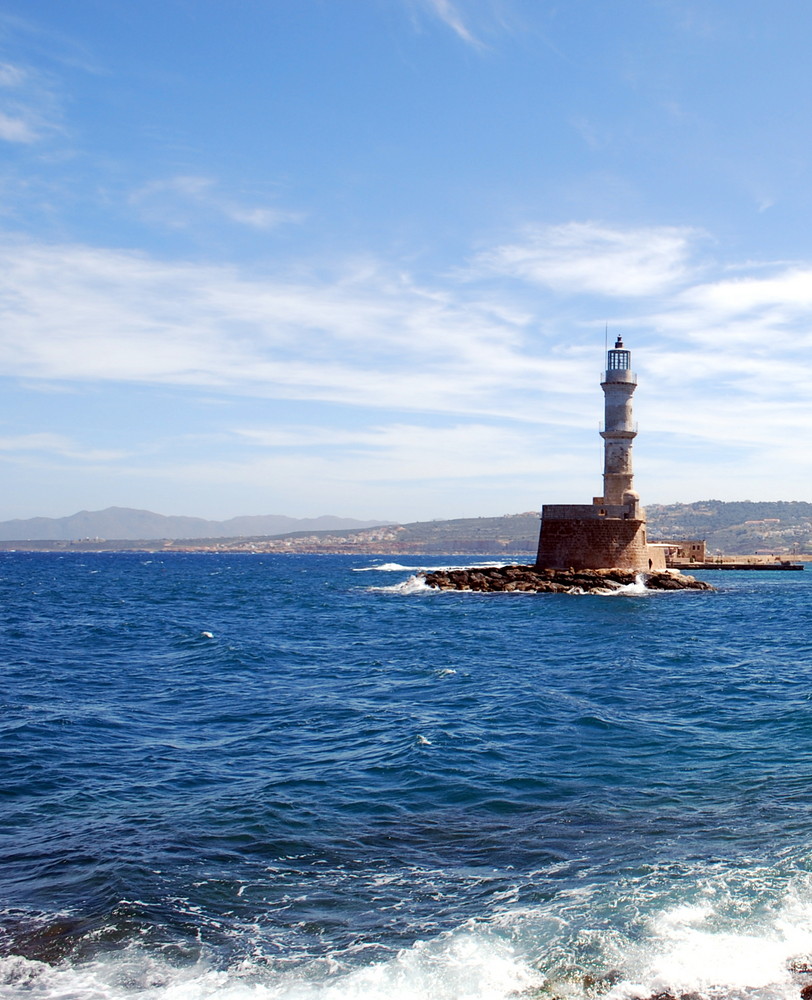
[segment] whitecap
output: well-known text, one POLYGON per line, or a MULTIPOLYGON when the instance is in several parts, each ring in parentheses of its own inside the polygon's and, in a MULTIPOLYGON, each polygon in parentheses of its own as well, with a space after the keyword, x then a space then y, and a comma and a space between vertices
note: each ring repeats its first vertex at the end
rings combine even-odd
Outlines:
POLYGON ((472 563, 458 564, 428 565, 408 566, 394 562, 362 567, 353 567, 352 572, 413 572, 417 571, 424 572, 446 572, 476 568, 501 568, 507 566, 517 565, 514 560, 509 562, 501 561, 477 561, 472 563))
POLYGON ((411 571, 416 568, 412 566, 407 566, 393 562, 364 567, 357 567, 353 568, 352 572, 386 572, 411 571))
POLYGON ((541 983, 541 978, 504 938, 473 922, 461 929, 417 942, 385 960, 347 969, 343 962, 306 962, 299 966, 269 966, 266 960, 255 963, 247 958, 228 970, 216 969, 203 960, 190 967, 178 968, 136 947, 79 966, 63 965, 51 967, 19 958, 0 960, 0 981, 29 1000, 52 1000, 56 997, 92 997, 101 1000, 272 1000, 459 1000, 504 1000, 541 983))
POLYGON ((372 592, 380 592, 404 594, 433 593, 438 592, 426 584, 424 576, 419 575, 412 575, 406 580, 390 586, 374 587, 367 588, 372 592))
POLYGON ((614 596, 646 596, 655 593, 646 587, 644 580, 638 576, 634 583, 622 585, 614 589, 610 589, 594 592, 614 596))

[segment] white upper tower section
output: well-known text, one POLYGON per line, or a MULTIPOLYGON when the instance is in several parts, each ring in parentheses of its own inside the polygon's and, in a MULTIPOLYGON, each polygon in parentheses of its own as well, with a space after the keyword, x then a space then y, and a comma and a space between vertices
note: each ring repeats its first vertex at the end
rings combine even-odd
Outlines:
POLYGON ((609 504, 622 504, 626 502, 624 495, 633 491, 632 457, 631 452, 633 440, 637 432, 632 419, 632 396, 637 385, 637 376, 631 369, 631 352, 623 347, 622 338, 618 337, 614 348, 607 352, 607 366, 601 386, 605 395, 605 415, 604 430, 600 433, 605 442, 604 453, 604 503, 609 504))

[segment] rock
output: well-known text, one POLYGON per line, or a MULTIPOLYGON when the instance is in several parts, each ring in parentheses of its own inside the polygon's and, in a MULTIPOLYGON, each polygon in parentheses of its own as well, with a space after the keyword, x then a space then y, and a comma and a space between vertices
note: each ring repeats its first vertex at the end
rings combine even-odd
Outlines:
POLYGON ((606 992, 618 983, 623 978, 620 970, 612 969, 605 973, 599 975, 589 974, 584 975, 582 979, 584 990, 589 993, 601 993, 606 992))
POLYGON ((503 567, 474 567, 463 570, 437 571, 422 574, 427 585, 435 589, 485 592, 586 593, 606 593, 634 583, 641 576, 647 589, 673 591, 686 589, 713 590, 711 586, 690 576, 665 572, 646 574, 638 574, 624 569, 562 570, 539 569, 526 565, 511 565, 503 567))

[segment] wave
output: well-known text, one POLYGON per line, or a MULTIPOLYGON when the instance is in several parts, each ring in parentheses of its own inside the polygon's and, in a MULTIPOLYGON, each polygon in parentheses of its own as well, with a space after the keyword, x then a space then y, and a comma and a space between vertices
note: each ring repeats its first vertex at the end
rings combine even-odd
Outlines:
POLYGON ((407 580, 388 586, 368 587, 369 592, 394 593, 406 595, 433 593, 438 593, 435 589, 428 586, 425 581, 425 578, 419 575, 411 575, 407 580))
POLYGON ((416 568, 412 566, 407 566, 393 562, 370 566, 353 568, 352 572, 386 572, 409 571, 416 568))
POLYGON ((634 583, 627 584, 599 590, 592 591, 592 595, 607 596, 646 596, 659 592, 651 590, 646 587, 644 577, 638 573, 634 583))
POLYGON ((665 995, 696 1000, 798 1000, 802 986, 812 983, 812 893, 807 872, 788 882, 771 868, 731 873, 648 869, 615 884, 609 892, 595 885, 570 888, 546 904, 500 911, 487 918, 472 918, 455 929, 421 939, 378 960, 364 960, 364 947, 380 952, 370 943, 322 955, 284 955, 269 938, 254 939, 250 952, 223 965, 213 949, 184 965, 174 964, 165 954, 136 943, 89 960, 50 964, 16 955, 0 958, 0 995, 7 999, 50 1000, 60 997, 91 997, 97 1000, 310 1000, 487 1000, 557 997, 567 1000, 647 1000, 665 995))
POLYGON ((353 568, 352 572, 399 572, 404 571, 413 572, 417 570, 424 572, 446 571, 469 569, 474 567, 491 568, 497 568, 516 564, 514 562, 494 561, 478 561, 473 563, 446 565, 428 565, 408 566, 393 562, 370 566, 353 568))
POLYGON ((0 959, 0 984, 4 998, 24 997, 28 1000, 52 1000, 57 997, 83 997, 98 1000, 176 1000, 183 997, 198 1000, 400 1000, 503 1000, 542 983, 540 977, 506 940, 473 925, 402 950, 389 960, 347 970, 328 959, 293 968, 272 959, 244 961, 228 969, 218 969, 211 960, 200 959, 194 966, 179 968, 135 946, 76 967, 65 964, 56 967, 14 956, 0 959))

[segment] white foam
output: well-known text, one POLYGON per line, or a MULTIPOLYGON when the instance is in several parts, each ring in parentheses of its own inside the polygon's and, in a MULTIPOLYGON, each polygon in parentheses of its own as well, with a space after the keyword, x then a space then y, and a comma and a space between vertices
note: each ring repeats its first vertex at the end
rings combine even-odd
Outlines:
POLYGON ((353 568, 353 572, 388 572, 411 571, 416 568, 393 562, 371 566, 353 568))
POLYGON ((427 565, 408 566, 393 562, 370 566, 353 568, 353 572, 399 572, 403 571, 412 572, 418 571, 425 572, 445 572, 475 568, 498 568, 517 564, 513 562, 483 561, 479 562, 453 565, 425 566, 427 565))
POLYGON ((599 592, 603 595, 620 596, 644 596, 654 593, 646 587, 643 577, 639 574, 633 583, 622 585, 614 589, 609 589, 599 592))
POLYGON ((463 1000, 503 1000, 542 981, 526 961, 516 954, 511 944, 474 924, 402 950, 390 959, 349 970, 329 961, 291 968, 246 961, 229 970, 218 970, 203 962, 184 969, 175 968, 135 948, 80 966, 49 966, 19 958, 0 960, 0 997, 33 1000, 215 1000, 463 1000))
POLYGON ((700 920, 675 924, 661 919, 652 939, 625 955, 629 967, 626 975, 606 996, 606 1000, 626 1000, 630 997, 647 997, 662 992, 729 996, 741 993, 760 997, 796 999, 800 992, 790 970, 791 959, 799 954, 809 954, 809 937, 786 939, 767 928, 758 932, 741 929, 722 930, 706 925, 700 920))
POLYGON ((407 595, 416 594, 435 593, 436 591, 427 585, 424 577, 417 575, 412 575, 406 580, 390 586, 374 587, 370 587, 369 590, 375 592, 382 592, 395 593, 407 595))
MULTIPOLYGON (((793 959, 809 960, 812 949, 812 879, 805 870, 750 866, 735 871, 668 867, 652 868, 610 887, 605 884, 574 885, 542 905, 520 908, 511 904, 487 919, 475 920, 364 965, 356 964, 363 948, 377 947, 371 940, 325 957, 281 956, 269 939, 263 953, 261 936, 253 941, 255 956, 224 969, 207 960, 181 969, 136 945, 83 964, 50 966, 18 957, 0 959, 0 996, 6 1000, 382 1000, 503 1000, 513 996, 557 996, 571 1000, 587 1000, 597 995, 584 982, 584 974, 599 977, 614 969, 613 987, 600 994, 602 1000, 633 1000, 666 991, 675 994, 698 992, 705 997, 744 1000, 799 1000, 799 981, 792 971, 793 959)), ((509 887, 503 897, 516 902, 509 887)))
POLYGON ((769 869, 718 874, 695 885, 695 879, 687 878, 688 898, 657 907, 657 897, 646 890, 644 881, 630 888, 629 910, 637 912, 627 928, 618 927, 602 941, 606 969, 619 968, 623 976, 605 996, 603 1000, 627 1000, 668 992, 672 994, 697 993, 707 997, 748 997, 763 1000, 797 1000, 801 985, 791 969, 795 960, 809 961, 812 944, 812 895, 808 882, 782 886, 769 869))

